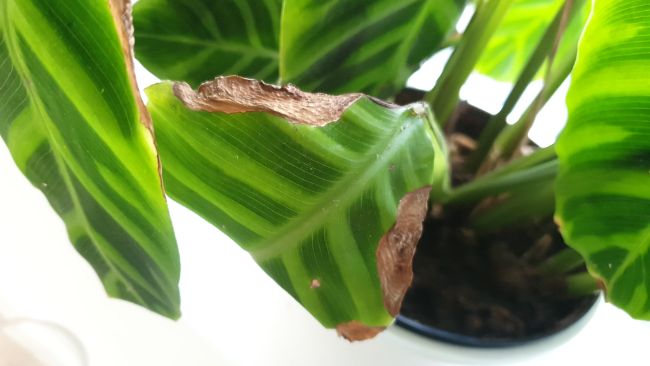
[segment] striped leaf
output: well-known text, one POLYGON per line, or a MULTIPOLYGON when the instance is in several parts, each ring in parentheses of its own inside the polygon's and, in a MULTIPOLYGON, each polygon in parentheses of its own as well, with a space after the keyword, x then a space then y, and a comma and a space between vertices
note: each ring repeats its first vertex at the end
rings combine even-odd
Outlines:
POLYGON ((276 83, 278 76, 278 43, 282 0, 218 0, 140 0, 134 7, 134 18, 136 45, 136 56, 143 65, 161 79, 183 80, 197 86, 201 82, 212 78, 217 75, 242 75, 276 83))
POLYGON ((283 82, 291 82, 306 90, 334 93, 363 92, 380 97, 386 97, 403 87, 407 79, 422 60, 432 55, 452 29, 460 12, 465 4, 465 0, 327 0, 285 0, 282 15, 280 58, 280 77, 283 82))
MULTIPOLYGON (((156 128, 168 192, 171 197, 193 210, 218 227, 252 255, 262 268, 326 327, 335 327, 348 338, 357 339, 371 336, 390 323, 397 312, 411 275, 410 265, 415 244, 419 237, 429 190, 439 172, 434 172, 435 149, 441 150, 442 138, 431 130, 435 124, 425 106, 393 107, 359 94, 333 96, 303 93, 292 86, 280 88, 237 77, 223 77, 202 85, 197 94, 186 84, 162 83, 148 89, 149 106, 156 128)), ((437 170, 446 168, 443 160, 437 170)))
POLYGON ((608 299, 636 318, 650 319, 650 5, 647 0, 597 0, 587 27, 583 36, 568 98, 569 122, 558 143, 557 150, 560 161, 560 174, 557 186, 557 217, 566 240, 586 258, 590 272, 601 279, 606 287, 608 299))
POLYGON ((179 317, 178 277, 179 265, 175 240, 161 184, 149 117, 136 92, 126 30, 122 20, 127 18, 128 4, 120 1, 58 0, 0 0, 0 131, 18 166, 35 187, 41 190, 66 224, 71 242, 97 271, 109 295, 140 304, 168 317, 179 317))

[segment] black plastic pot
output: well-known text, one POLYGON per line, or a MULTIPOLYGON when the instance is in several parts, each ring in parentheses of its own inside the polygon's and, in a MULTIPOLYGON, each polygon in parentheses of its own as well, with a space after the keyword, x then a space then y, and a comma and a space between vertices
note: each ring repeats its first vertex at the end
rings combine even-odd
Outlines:
MULTIPOLYGON (((399 315, 396 320, 396 324, 400 327, 430 339, 463 346, 481 348, 498 348, 518 346, 550 337, 563 331, 583 318, 597 302, 599 296, 595 295, 591 297, 587 297, 576 304, 575 310, 571 310, 567 315, 560 319, 556 319, 546 330, 518 338, 486 338, 467 335, 450 331, 425 324, 404 315, 399 315)), ((478 139, 482 130, 491 117, 489 113, 463 102, 448 127, 455 132, 460 132, 474 139, 478 139)), ((402 104, 413 102, 422 98, 422 92, 411 89, 406 89, 401 93, 396 101, 402 104)))
POLYGON ((558 334, 585 317, 596 304, 599 297, 600 296, 596 295, 591 298, 585 299, 585 302, 573 313, 564 319, 558 320, 558 326, 554 327, 551 331, 535 334, 520 338, 483 338, 465 335, 445 330, 427 325, 405 316, 399 314, 396 320, 396 324, 400 327, 430 339, 456 345, 479 348, 501 348, 521 346, 531 342, 540 340, 558 334))

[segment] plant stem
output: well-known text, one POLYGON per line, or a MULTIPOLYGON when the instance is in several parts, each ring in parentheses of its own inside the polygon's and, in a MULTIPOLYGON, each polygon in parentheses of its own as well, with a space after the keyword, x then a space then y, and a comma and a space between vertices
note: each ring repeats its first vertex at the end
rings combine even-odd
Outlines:
POLYGON ((514 0, 483 0, 478 3, 474 14, 462 38, 452 54, 434 88, 423 99, 431 104, 439 124, 444 127, 454 112, 458 104, 460 90, 473 69, 481 54, 509 8, 514 0))
POLYGON ((592 294, 600 290, 597 280, 591 276, 588 272, 583 272, 578 274, 572 275, 566 277, 566 290, 567 294, 578 297, 579 296, 584 296, 592 294))
POLYGON ((568 52, 566 57, 559 60, 556 65, 555 58, 555 53, 562 35, 570 18, 576 13, 579 6, 574 6, 577 2, 581 7, 582 1, 567 0, 565 6, 562 10, 562 16, 559 28, 549 55, 548 69, 543 88, 538 95, 517 122, 501 131, 494 142, 488 154, 487 159, 484 159, 478 171, 478 174, 489 170, 503 160, 509 160, 517 150, 527 139, 528 132, 532 126, 538 113, 548 101, 572 71, 575 62, 577 51, 577 45, 573 45, 571 52, 568 52))
POLYGON ((435 183, 432 187, 430 194, 431 199, 435 202, 443 201, 449 193, 451 182, 450 172, 451 170, 449 162, 448 151, 446 144, 444 135, 441 129, 437 124, 430 109, 428 109, 428 116, 427 120, 435 136, 436 136, 435 140, 441 142, 438 144, 434 144, 435 155, 434 156, 434 169, 433 174, 435 183))
POLYGON ((447 39, 446 38, 440 47, 440 49, 443 49, 451 47, 456 47, 460 42, 462 38, 462 34, 457 32, 453 32, 447 39))
POLYGON ((514 85, 501 110, 490 119, 478 142, 478 148, 473 154, 470 161, 470 168, 473 172, 480 166, 498 135, 503 129, 507 125, 506 121, 507 117, 512 111, 524 92, 539 70, 548 56, 560 31, 565 8, 567 4, 565 3, 560 9, 546 30, 514 85))
POLYGON ((512 172, 508 174, 498 174, 494 173, 473 181, 451 192, 446 198, 446 204, 461 204, 475 202, 484 198, 498 194, 510 191, 515 188, 519 189, 523 189, 526 185, 548 179, 554 179, 557 173, 558 162, 555 158, 553 160, 534 166, 512 172))
POLYGON ((563 274, 574 270, 585 263, 584 258, 576 251, 570 248, 566 248, 548 258, 538 266, 540 273, 547 274, 563 274))
MULTIPOLYGON (((497 161, 510 159, 514 153, 522 144, 527 139, 527 135, 539 111, 549 100, 568 76, 571 72, 575 59, 575 53, 572 52, 572 57, 563 60, 558 69, 553 72, 542 90, 535 99, 533 103, 516 123, 502 130, 494 143, 493 147, 488 159, 482 165, 492 165, 497 161)), ((486 170, 483 167, 479 170, 486 170)))
POLYGON ((496 176, 508 174, 512 172, 532 167, 556 158, 555 146, 552 145, 545 148, 541 148, 536 150, 531 154, 512 161, 489 173, 490 176, 496 176))
POLYGON ((552 215, 555 207, 554 190, 554 177, 531 182, 510 192, 509 196, 504 200, 498 201, 487 208, 480 208, 480 211, 475 211, 470 219, 470 225, 479 232, 491 232, 496 231, 504 227, 515 225, 522 222, 527 222, 534 218, 540 219, 552 215))

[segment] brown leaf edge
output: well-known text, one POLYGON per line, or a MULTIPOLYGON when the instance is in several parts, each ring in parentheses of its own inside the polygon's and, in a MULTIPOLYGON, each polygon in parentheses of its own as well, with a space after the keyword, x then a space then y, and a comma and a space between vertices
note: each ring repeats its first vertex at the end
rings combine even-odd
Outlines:
MULTIPOLYGON (((296 124, 304 124, 320 127, 339 120, 344 111, 365 95, 358 93, 340 95, 336 96, 320 93, 312 93, 304 92, 293 85, 278 86, 252 79, 236 76, 219 76, 213 80, 202 83, 195 92, 189 84, 182 82, 175 83, 173 88, 175 96, 185 104, 189 109, 197 111, 226 113, 231 114, 251 112, 262 112, 269 113, 296 124)), ((389 108, 396 106, 371 97, 367 97, 376 103, 389 108)))
POLYGON ((134 33, 132 18, 132 7, 131 0, 109 0, 109 6, 118 31, 119 36, 130 82, 136 101, 138 109, 140 113, 141 121, 149 131, 153 132, 153 126, 151 118, 140 95, 135 74, 133 61, 134 33))
MULTIPOLYGON (((411 285, 413 278, 412 264, 418 242, 421 236, 428 206, 428 202, 431 185, 406 194, 400 201, 396 222, 392 228, 381 238, 376 253, 378 274, 381 282, 384 301, 384 305, 389 314, 394 317, 398 315, 406 292, 411 285)), ((360 341, 373 338, 386 328, 368 326, 358 322, 354 321, 338 325, 336 329, 339 335, 350 341, 360 341)))
MULTIPOLYGON (((178 82, 173 85, 174 94, 188 108, 195 111, 224 113, 231 114, 254 112, 270 113, 286 120, 291 123, 304 124, 321 127, 338 120, 348 107, 363 97, 367 97, 374 102, 387 108, 397 108, 398 106, 359 93, 336 96, 319 93, 309 93, 301 91, 293 85, 279 86, 268 84, 264 82, 238 76, 219 76, 213 80, 202 83, 196 92, 188 83, 178 82)), ((431 185, 406 194, 399 202, 396 223, 380 240, 376 254, 378 271, 382 287, 385 308, 394 318, 398 314, 404 297, 413 280, 412 263, 416 247, 422 232, 431 185)), ((372 339, 386 328, 368 326, 358 321, 352 321, 336 326, 337 333, 349 341, 359 341, 372 339)))
POLYGON ((158 173, 160 178, 160 185, 166 201, 165 188, 162 179, 162 166, 158 152, 152 119, 141 97, 138 86, 134 68, 134 46, 135 42, 132 15, 132 5, 131 0, 108 0, 109 7, 118 32, 119 37, 121 42, 122 50, 129 80, 139 113, 140 122, 145 127, 148 132, 149 141, 156 156, 158 173))

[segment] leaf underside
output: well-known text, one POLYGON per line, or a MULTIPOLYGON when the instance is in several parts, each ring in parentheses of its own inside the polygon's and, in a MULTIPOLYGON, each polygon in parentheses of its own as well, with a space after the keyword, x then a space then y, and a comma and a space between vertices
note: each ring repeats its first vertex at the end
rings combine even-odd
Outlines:
POLYGON ((451 32, 464 5, 465 0, 357 0, 353 1, 341 0, 324 1, 320 0, 285 0, 282 13, 280 63, 280 75, 282 82, 294 83, 304 90, 332 93, 362 92, 379 97, 388 97, 403 87, 407 79, 425 58, 430 57, 438 48, 447 35, 451 32))
POLYGON ((251 254, 261 267, 325 326, 329 328, 355 321, 370 327, 384 327, 393 320, 385 305, 377 265, 378 243, 396 222, 399 201, 408 193, 433 184, 434 146, 441 141, 431 128, 430 113, 420 105, 409 107, 387 107, 363 96, 346 107, 337 120, 321 127, 294 122, 271 113, 251 112, 232 114, 191 110, 177 98, 170 82, 148 88, 149 106, 156 128, 168 193, 174 199, 195 211, 224 232, 251 254))
POLYGON ((603 280, 606 287, 608 300, 639 319, 650 319, 650 71, 650 3, 645 0, 599 0, 594 3, 593 13, 582 39, 567 101, 569 112, 569 122, 558 143, 557 150, 560 161, 560 175, 557 184, 557 217, 566 241, 585 257, 590 271, 603 280))
POLYGON ((260 0, 256 1, 238 0, 140 0, 134 7, 135 44, 136 56, 143 65, 161 79, 182 80, 195 86, 218 75, 240 75, 276 83, 278 76, 278 49, 282 0, 260 0))
POLYGON ((122 5, 114 1, 56 0, 0 0, 0 135, 6 143, 17 165, 34 186, 41 190, 65 223, 71 240, 75 247, 94 267, 109 294, 147 307, 161 314, 175 318, 179 316, 179 298, 177 286, 179 275, 178 254, 158 171, 157 157, 150 132, 146 126, 148 116, 138 107, 123 45, 123 25, 115 21, 112 14, 118 14, 122 5))

